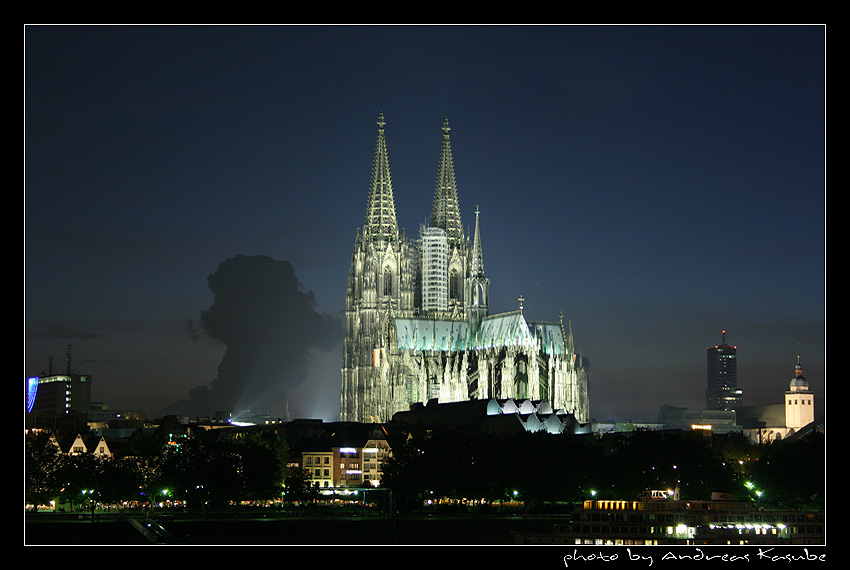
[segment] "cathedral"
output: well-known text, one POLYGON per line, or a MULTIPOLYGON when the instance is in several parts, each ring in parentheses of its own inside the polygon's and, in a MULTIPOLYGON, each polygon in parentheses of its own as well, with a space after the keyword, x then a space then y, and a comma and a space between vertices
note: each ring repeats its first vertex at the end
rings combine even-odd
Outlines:
POLYGON ((521 301, 519 310, 491 315, 489 311, 489 279, 485 276, 480 216, 477 208, 473 235, 463 232, 448 126, 445 120, 430 223, 421 227, 417 237, 408 238, 398 226, 389 164, 384 120, 381 114, 364 224, 357 232, 347 285, 340 411, 340 421, 388 422, 396 412, 408 411, 413 404, 433 401, 447 403, 474 400, 526 400, 561 414, 571 414, 579 424, 589 422, 586 362, 576 353, 570 325, 565 329, 562 314, 552 322, 530 322, 523 316, 521 301))

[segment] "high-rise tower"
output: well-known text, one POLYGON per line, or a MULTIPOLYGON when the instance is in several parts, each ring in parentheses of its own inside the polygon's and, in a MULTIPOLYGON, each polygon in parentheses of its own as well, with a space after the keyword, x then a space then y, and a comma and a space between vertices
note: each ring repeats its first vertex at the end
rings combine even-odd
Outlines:
POLYGON ((726 343, 726 331, 722 330, 722 344, 707 348, 707 375, 706 408, 716 410, 734 410, 742 405, 742 392, 737 386, 737 346, 731 346, 726 343))
POLYGON ((378 119, 378 134, 363 230, 357 232, 348 281, 340 415, 342 421, 379 422, 389 421, 395 412, 408 410, 411 404, 436 399, 445 403, 479 398, 523 398, 547 403, 552 410, 573 415, 581 424, 589 420, 586 370, 583 359, 575 353, 571 327, 567 333, 561 321, 530 323, 520 311, 489 315, 489 279, 485 276, 479 212, 476 207, 474 236, 472 240, 463 230, 447 119, 444 124, 430 224, 421 228, 419 239, 408 242, 397 223, 383 116, 378 119))

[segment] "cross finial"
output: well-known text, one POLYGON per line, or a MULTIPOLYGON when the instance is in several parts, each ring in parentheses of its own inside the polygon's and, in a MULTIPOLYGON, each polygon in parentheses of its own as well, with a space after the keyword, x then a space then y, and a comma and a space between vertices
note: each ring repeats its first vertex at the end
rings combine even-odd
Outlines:
POLYGON ((377 123, 380 129, 383 130, 386 124, 384 118, 383 113, 381 112, 378 119, 377 123))
POLYGON ((522 311, 523 307, 524 300, 524 296, 522 295, 518 296, 519 306, 520 311, 522 311))
POLYGON ((442 129, 444 133, 444 135, 448 135, 448 134, 450 130, 449 124, 447 116, 444 120, 444 121, 442 129))

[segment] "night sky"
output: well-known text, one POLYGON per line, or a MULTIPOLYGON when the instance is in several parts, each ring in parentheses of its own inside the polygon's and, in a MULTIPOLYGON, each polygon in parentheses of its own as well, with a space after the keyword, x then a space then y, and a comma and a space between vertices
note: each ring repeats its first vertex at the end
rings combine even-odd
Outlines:
POLYGON ((52 353, 54 372, 64 370, 66 346, 72 345, 73 369, 93 376, 93 400, 158 416, 163 413, 208 414, 230 407, 258 407, 261 397, 288 397, 291 416, 335 420, 339 410, 342 308, 355 233, 363 224, 379 114, 383 112, 399 223, 413 237, 430 215, 444 119, 449 118, 463 224, 472 230, 476 205, 480 208, 485 270, 491 281, 491 313, 515 310, 522 295, 528 320, 556 320, 560 309, 572 326, 577 348, 590 362, 590 408, 594 419, 654 420, 662 403, 701 409, 706 401, 706 347, 720 343, 722 328, 738 350, 738 380, 746 406, 781 402, 799 355, 821 411, 825 398, 825 28, 821 26, 644 27, 428 26, 125 27, 25 26, 25 377, 46 371, 52 353))

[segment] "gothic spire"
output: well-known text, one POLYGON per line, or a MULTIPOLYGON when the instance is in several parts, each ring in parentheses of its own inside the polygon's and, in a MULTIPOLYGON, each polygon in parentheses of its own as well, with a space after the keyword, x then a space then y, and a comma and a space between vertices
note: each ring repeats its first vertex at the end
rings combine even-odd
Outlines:
POLYGON ((366 214, 363 231, 363 241, 398 241, 398 228, 384 129, 385 125, 383 114, 381 112, 377 123, 379 127, 377 143, 375 152, 366 214))
POLYGON ((475 218, 475 227, 474 231, 472 255, 470 273, 472 277, 484 277, 483 253, 480 234, 479 219, 479 210, 476 205, 475 218))
POLYGON ((449 244, 459 244, 463 239, 463 234, 451 148, 449 136, 450 128, 446 117, 443 126, 443 138, 438 170, 431 220, 431 226, 445 230, 449 244))

